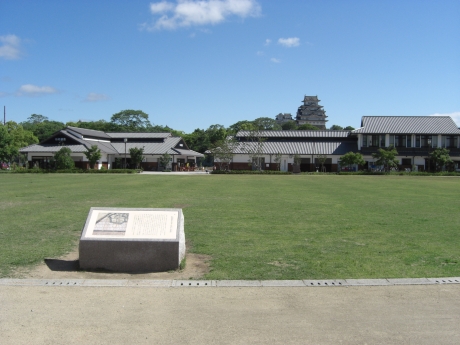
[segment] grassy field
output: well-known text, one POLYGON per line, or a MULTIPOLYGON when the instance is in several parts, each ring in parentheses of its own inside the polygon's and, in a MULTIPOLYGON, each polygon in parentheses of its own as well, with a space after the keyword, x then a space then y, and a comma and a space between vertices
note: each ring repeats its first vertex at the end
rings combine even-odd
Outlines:
POLYGON ((26 175, 0 174, 0 276, 10 276, 17 267, 39 263, 45 258, 56 258, 76 248, 79 236, 90 207, 142 207, 146 208, 179 207, 184 210, 186 238, 192 243, 192 251, 210 255, 212 269, 206 279, 306 279, 428 277, 460 276, 460 222, 459 217, 460 178, 442 177, 362 176, 286 176, 216 175, 194 176, 124 175, 84 175, 62 174, 26 175))

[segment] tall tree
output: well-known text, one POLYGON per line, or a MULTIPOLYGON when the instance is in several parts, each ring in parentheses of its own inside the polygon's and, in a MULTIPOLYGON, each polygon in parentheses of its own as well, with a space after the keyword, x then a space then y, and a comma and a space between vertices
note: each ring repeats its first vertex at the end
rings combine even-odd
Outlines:
POLYGON ((102 156, 101 151, 98 147, 97 145, 93 145, 83 154, 85 155, 89 162, 90 168, 93 169, 95 164, 102 156))
POLYGON ((443 167, 454 162, 451 159, 449 154, 450 150, 443 148, 438 147, 433 151, 430 154, 430 160, 435 164, 436 168, 437 171, 441 171, 443 167))
POLYGON ((376 159, 376 165, 380 165, 384 166, 384 170, 388 170, 393 167, 397 166, 399 162, 396 158, 396 156, 398 153, 396 149, 392 146, 391 146, 387 148, 379 148, 378 152, 372 154, 372 157, 376 159))
POLYGON ((253 122, 254 126, 259 130, 280 130, 282 129, 280 125, 274 119, 267 117, 262 117, 255 119, 253 122))
POLYGON ((364 165, 365 163, 364 159, 361 153, 355 153, 351 151, 341 157, 340 162, 342 166, 346 166, 350 167, 355 164, 358 165, 364 165))
POLYGON ((335 125, 335 124, 331 126, 330 129, 331 130, 343 130, 343 127, 338 125, 335 125))
MULTIPOLYGON (((38 138, 39 142, 49 138, 52 134, 60 130, 65 128, 64 123, 56 121, 50 121, 44 116, 45 120, 41 121, 36 121, 30 120, 34 114, 29 117, 29 121, 27 121, 20 123, 24 129, 30 131, 38 138)), ((43 115, 38 115, 41 116, 43 115)))
POLYGON ((297 127, 297 130, 319 130, 319 128, 310 124, 302 124, 297 127))
POLYGON ((281 125, 283 131, 284 130, 295 130, 297 129, 297 125, 295 121, 288 121, 286 122, 281 125))
POLYGON ((136 169, 139 169, 140 168, 140 164, 144 158, 143 154, 144 152, 144 148, 139 148, 135 147, 129 149, 131 161, 134 165, 136 169))
POLYGON ((135 110, 127 109, 129 110, 124 110, 112 115, 111 120, 113 124, 119 125, 127 131, 146 131, 151 125, 147 114, 140 110, 135 110))
POLYGON ((59 170, 64 169, 71 169, 75 167, 75 163, 71 157, 71 150, 67 147, 63 147, 58 151, 56 152, 53 158, 54 164, 55 169, 59 170))
POLYGON ((213 145, 210 149, 214 157, 214 161, 218 163, 220 170, 227 169, 233 158, 234 152, 237 145, 237 141, 231 137, 227 137, 226 139, 220 140, 213 145))
POLYGON ((14 147, 13 143, 13 139, 12 135, 8 132, 8 130, 6 126, 2 124, 0 124, 0 163, 3 162, 9 162, 13 156, 17 155, 18 153, 17 148, 14 147))
POLYGON ((239 121, 234 124, 229 126, 228 129, 228 133, 232 135, 234 135, 241 130, 255 130, 254 124, 253 121, 243 120, 244 121, 239 121))

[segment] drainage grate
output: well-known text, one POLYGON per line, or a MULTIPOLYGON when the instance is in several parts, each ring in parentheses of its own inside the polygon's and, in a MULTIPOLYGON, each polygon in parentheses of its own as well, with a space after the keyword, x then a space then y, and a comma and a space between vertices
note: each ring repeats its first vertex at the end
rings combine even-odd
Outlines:
POLYGON ((193 280, 174 280, 172 286, 175 287, 215 287, 216 285, 216 281, 212 280, 199 280, 201 281, 193 280))

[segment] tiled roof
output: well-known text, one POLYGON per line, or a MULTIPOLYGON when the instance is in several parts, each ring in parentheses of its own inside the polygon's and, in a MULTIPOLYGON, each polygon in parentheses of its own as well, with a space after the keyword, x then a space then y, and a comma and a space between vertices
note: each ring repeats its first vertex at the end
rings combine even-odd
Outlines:
MULTIPOLYGON (((297 142, 288 142, 284 141, 280 142, 264 142, 262 146, 262 153, 265 154, 278 154, 276 153, 295 155, 293 154, 306 155, 317 154, 338 155, 342 155, 351 151, 358 152, 357 144, 355 141, 315 142, 310 141, 308 142, 303 141, 297 142)), ((234 152, 237 154, 246 154, 254 148, 257 143, 251 142, 239 142, 234 152)))
POLYGON ((198 152, 196 152, 192 150, 180 149, 174 148, 175 151, 181 155, 190 156, 204 157, 204 155, 198 152))
MULTIPOLYGON (((173 137, 168 133, 139 133, 142 134, 154 134, 153 138, 164 138, 164 140, 157 142, 151 142, 147 140, 143 143, 142 140, 130 141, 126 142, 126 154, 129 155, 129 150, 132 148, 144 148, 144 154, 147 155, 167 153, 173 155, 182 155, 203 157, 202 154, 191 150, 174 148, 180 143, 183 138, 177 137, 173 137)), ((88 148, 95 145, 103 152, 109 154, 117 154, 124 155, 125 151, 125 142, 110 142, 76 138, 77 137, 71 136, 74 140, 80 143, 79 145, 63 145, 66 147, 70 148, 72 152, 86 152, 88 148)), ((51 144, 36 144, 22 148, 20 152, 41 152, 54 153, 60 150, 63 146, 51 144)), ((137 139, 148 139, 153 137, 143 136, 145 137, 136 137, 137 139)), ((66 130, 60 130, 61 133, 69 135, 66 130)))
MULTIPOLYGON (((181 139, 180 137, 169 137, 163 142, 158 142, 150 143, 152 142, 141 143, 137 142, 135 143, 127 141, 126 146, 126 151, 129 155, 129 148, 144 148, 144 154, 162 154, 166 153, 171 154, 178 154, 173 148, 178 144, 181 139)), ((124 154, 125 150, 125 145, 124 141, 119 143, 113 143, 111 144, 114 148, 119 154, 124 154)))
POLYGON ((111 138, 137 138, 141 139, 152 138, 166 138, 171 136, 171 133, 136 133, 125 132, 121 133, 105 133, 111 138))
MULTIPOLYGON (((349 137, 350 131, 346 131, 342 130, 341 131, 327 130, 295 130, 273 131, 267 130, 258 132, 258 136, 262 137, 271 138, 310 138, 314 137, 331 138, 344 138, 349 137)), ((239 131, 236 135, 236 137, 246 137, 250 136, 256 132, 248 131, 239 131)))
POLYGON ((106 140, 110 138, 105 132, 94 130, 82 128, 75 127, 69 126, 65 128, 80 134, 84 137, 88 137, 88 136, 101 138, 102 139, 106 139, 106 140))
POLYGON ((362 116, 361 126, 362 127, 351 132, 355 134, 361 133, 368 134, 449 134, 460 134, 460 131, 451 117, 447 116, 362 116))
MULTIPOLYGON (((22 152, 38 152, 55 153, 60 150, 63 146, 55 145, 47 145, 35 144, 20 149, 19 151, 22 152)), ((88 148, 84 146, 86 145, 65 145, 65 147, 68 147, 71 151, 75 153, 86 152, 88 148)))

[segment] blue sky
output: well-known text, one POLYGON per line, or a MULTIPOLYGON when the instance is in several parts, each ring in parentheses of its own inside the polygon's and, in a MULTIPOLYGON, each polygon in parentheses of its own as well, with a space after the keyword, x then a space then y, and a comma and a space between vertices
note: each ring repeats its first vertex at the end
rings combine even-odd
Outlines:
POLYGON ((279 112, 296 114, 304 95, 318 95, 328 115, 329 124, 359 127, 362 115, 451 115, 460 126, 460 1, 389 0, 373 1, 230 0, 174 1, 89 1, 85 0, 41 1, 6 0, 0 2, 0 105, 6 106, 8 120, 23 122, 33 113, 45 115, 51 120, 68 121, 110 119, 111 115, 125 109, 139 109, 149 114, 150 122, 187 132, 217 124, 228 126, 240 120, 252 120, 259 117, 275 117, 279 112))

